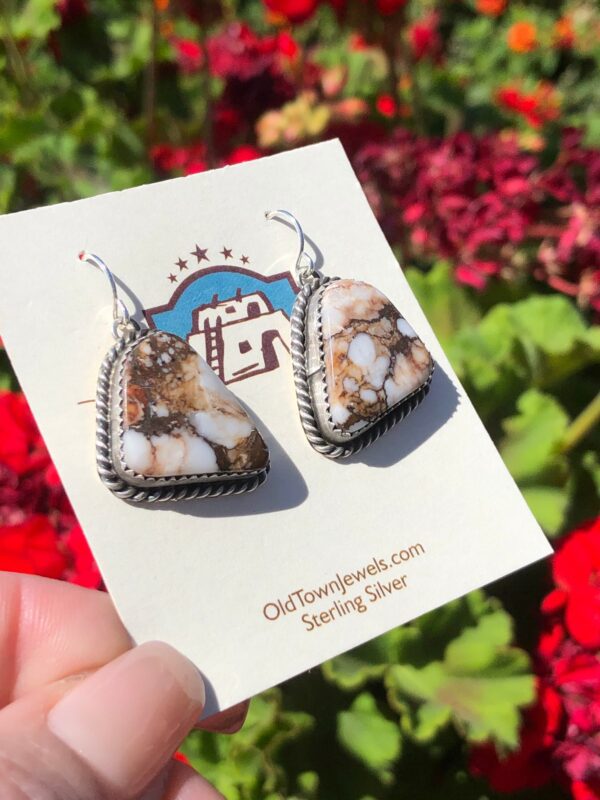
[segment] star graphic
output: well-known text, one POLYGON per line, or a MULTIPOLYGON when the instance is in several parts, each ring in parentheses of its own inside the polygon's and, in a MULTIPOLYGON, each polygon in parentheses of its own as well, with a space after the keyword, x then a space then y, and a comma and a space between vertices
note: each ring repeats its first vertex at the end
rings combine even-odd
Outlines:
POLYGON ((182 259, 183 258, 179 258, 175 263, 179 267, 180 271, 183 271, 184 269, 188 269, 187 265, 187 261, 182 259))
POLYGON ((241 258, 241 262, 245 264, 248 264, 250 260, 246 255, 242 255, 241 258))
POLYGON ((195 250, 189 254, 194 255, 197 259, 197 264, 204 260, 210 261, 207 255, 207 248, 201 248, 196 244, 195 250))
POLYGON ((177 281, 177 276, 171 273, 170 275, 169 273, 168 280, 172 283, 178 282, 177 281))
POLYGON ((225 259, 228 259, 232 257, 232 250, 225 247, 224 247, 222 251, 220 251, 222 255, 223 255, 225 259))

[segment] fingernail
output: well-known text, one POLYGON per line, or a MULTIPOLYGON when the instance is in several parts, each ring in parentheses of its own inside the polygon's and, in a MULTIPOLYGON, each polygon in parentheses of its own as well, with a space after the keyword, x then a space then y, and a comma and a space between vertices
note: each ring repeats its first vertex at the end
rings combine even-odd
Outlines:
POLYGON ((127 796, 139 793, 168 760, 197 718, 204 704, 204 687, 200 674, 191 662, 172 647, 160 642, 149 642, 128 651, 84 680, 58 702, 48 715, 47 724, 52 733, 79 754, 106 784, 127 796))

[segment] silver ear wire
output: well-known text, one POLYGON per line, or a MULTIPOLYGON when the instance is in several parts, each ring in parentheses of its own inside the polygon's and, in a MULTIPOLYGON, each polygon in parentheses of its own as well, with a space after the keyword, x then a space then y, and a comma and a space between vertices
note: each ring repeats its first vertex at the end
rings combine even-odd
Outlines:
POLYGON ((84 261, 94 266, 102 272, 108 280, 111 288, 113 300, 113 336, 117 339, 120 337, 125 327, 131 323, 130 313, 123 301, 119 298, 117 285, 113 274, 104 261, 99 256, 82 250, 79 254, 79 260, 84 261))
POLYGON ((280 209, 269 211, 264 213, 267 220, 272 220, 278 217, 283 218, 289 221, 297 233, 299 241, 299 250, 295 266, 296 272, 300 285, 304 285, 308 280, 318 275, 313 257, 305 250, 305 240, 304 233, 300 224, 296 218, 290 211, 280 209))

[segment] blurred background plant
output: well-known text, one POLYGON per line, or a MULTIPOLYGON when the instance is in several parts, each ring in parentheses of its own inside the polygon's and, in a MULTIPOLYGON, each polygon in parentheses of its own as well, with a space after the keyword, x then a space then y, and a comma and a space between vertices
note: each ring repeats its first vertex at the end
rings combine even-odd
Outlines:
MULTIPOLYGON (((290 0, 0 0, 0 208, 10 212, 240 162, 330 137, 340 136, 376 214, 420 301, 524 496, 558 551, 551 565, 537 565, 452 603, 254 699, 247 726, 234 737, 195 733, 185 743, 184 754, 232 800, 436 798, 600 798, 600 488, 598 364, 600 357, 600 37, 600 9, 594 0, 290 0)), ((5 356, 0 348, 0 567, 101 587, 101 578, 5 356)))

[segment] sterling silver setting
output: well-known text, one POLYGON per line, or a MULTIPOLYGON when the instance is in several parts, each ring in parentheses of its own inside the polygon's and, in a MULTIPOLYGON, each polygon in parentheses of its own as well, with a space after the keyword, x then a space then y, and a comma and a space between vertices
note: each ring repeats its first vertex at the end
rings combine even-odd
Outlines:
POLYGON ((141 475, 128 468, 123 461, 123 416, 124 400, 122 386, 122 366, 127 355, 138 342, 153 332, 148 329, 143 329, 131 318, 125 306, 117 296, 116 284, 112 275, 102 260, 93 254, 83 253, 79 257, 102 270, 109 279, 113 292, 113 335, 116 341, 105 357, 100 367, 97 384, 96 397, 96 464, 99 477, 111 492, 121 499, 137 503, 173 502, 239 494, 255 491, 266 479, 270 468, 270 462, 262 469, 244 473, 222 472, 166 477, 150 477, 141 475), (111 424, 111 419, 120 422, 116 427, 111 424))
POLYGON ((281 209, 265 213, 266 219, 283 218, 294 227, 299 237, 300 247, 296 262, 296 272, 300 290, 296 297, 291 316, 291 355, 293 376, 300 419, 307 440, 316 451, 330 459, 341 459, 356 454, 376 441, 407 416, 422 402, 429 392, 434 370, 433 364, 426 381, 410 394, 370 422, 368 426, 356 434, 336 428, 331 417, 327 385, 324 368, 324 352, 322 331, 321 300, 325 286, 341 279, 319 275, 311 255, 306 252, 303 232, 298 222, 291 213, 281 209))

